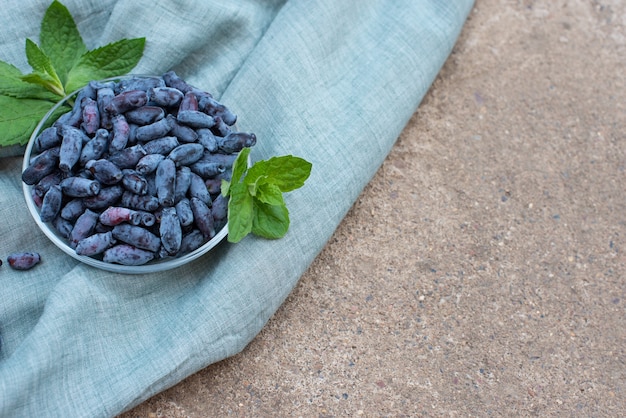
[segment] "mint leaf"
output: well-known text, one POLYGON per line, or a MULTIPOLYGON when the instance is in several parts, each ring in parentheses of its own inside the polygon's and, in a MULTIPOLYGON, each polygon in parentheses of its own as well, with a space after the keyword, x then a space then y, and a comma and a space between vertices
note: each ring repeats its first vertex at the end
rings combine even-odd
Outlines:
POLYGON ((230 192, 230 184, 231 184, 228 180, 222 179, 221 184, 221 194, 226 197, 229 196, 230 192))
POLYGON ((87 50, 85 45, 72 16, 67 8, 59 2, 55 0, 46 11, 42 20, 40 34, 40 46, 42 50, 49 58, 62 84, 66 83, 68 73, 78 60, 87 50))
POLYGON ((49 58, 34 42, 27 38, 25 50, 27 58, 29 64, 35 71, 32 73, 21 77, 22 80, 41 85, 45 87, 52 92, 63 97, 64 93, 63 86, 49 58))
MULTIPOLYGON (((24 76, 19 69, 10 64, 0 61, 0 146, 23 144, 27 141, 37 123, 56 102, 70 93, 83 87, 92 80, 124 75, 134 68, 142 57, 146 38, 124 39, 94 50, 88 51, 74 21, 68 9, 58 1, 53 0, 42 18, 39 38, 40 46, 26 38, 25 51, 28 63, 34 71, 24 76)), ((49 119, 53 121, 69 109, 62 105, 49 119)))
MULTIPOLYGON (((54 105, 54 103, 46 100, 22 99, 6 96, 0 96, 0 137, 0 146, 6 146, 16 144, 24 145, 28 141, 30 136, 39 122, 54 105)), ((61 107, 49 118, 50 124, 61 114, 69 110, 69 107, 61 107)))
POLYGON ((21 71, 16 67, 0 60, 0 94, 18 98, 44 99, 57 101, 60 97, 41 86, 36 84, 32 84, 21 79, 22 75, 21 71))
POLYGON ((284 201, 282 192, 279 187, 274 184, 263 182, 258 183, 254 194, 250 190, 250 186, 248 186, 248 190, 251 195, 255 197, 255 199, 261 202, 271 205, 284 205, 284 201))
POLYGON ((248 168, 248 158, 251 150, 252 149, 248 147, 244 147, 239 153, 237 157, 233 163, 231 179, 232 183, 239 183, 242 177, 248 168))
POLYGON ((283 198, 283 193, 301 187, 310 175, 312 164, 302 158, 291 156, 273 157, 266 161, 258 161, 249 169, 247 164, 250 148, 244 148, 233 163, 232 176, 231 182, 222 180, 222 194, 226 196, 230 195, 228 210, 229 242, 237 242, 250 232, 262 237, 270 239, 282 238, 286 233, 290 225, 289 214, 283 198))
POLYGON ((238 242, 244 237, 251 232, 253 224, 254 207, 253 198, 249 194, 244 184, 240 183, 232 183, 230 189, 230 196, 228 206, 228 241, 234 243, 238 242))
POLYGON ((70 70, 68 74, 66 86, 66 91, 71 92, 84 86, 90 81, 94 79, 102 79, 125 74, 134 68, 141 59, 145 45, 145 38, 136 38, 134 39, 124 39, 87 52, 81 56, 74 66, 70 70))
POLYGON ((254 164, 247 173, 245 181, 248 184, 252 184, 258 181, 260 177, 265 177, 265 181, 273 184, 280 188, 281 192, 288 192, 296 189, 302 187, 309 176, 312 168, 312 164, 301 158, 288 155, 287 156, 273 157, 265 161, 260 161, 254 164))
MULTIPOLYGON (((250 147, 245 147, 238 153, 237 157, 233 163, 231 175, 231 181, 234 183, 239 183, 243 175, 248 167, 248 157, 250 153, 250 147)), ((227 196, 230 194, 230 190, 231 182, 222 178, 221 187, 221 193, 223 196, 227 196)))
POLYGON ((290 222, 287 207, 284 205, 272 205, 256 200, 254 202, 254 215, 252 229, 253 234, 269 239, 275 239, 282 238, 286 233, 289 227, 290 222))
POLYGON ((40 49, 38 45, 31 40, 26 38, 25 45, 25 51, 28 63, 36 72, 47 73, 54 73, 54 71, 50 58, 40 49))
MULTIPOLYGON (((47 89, 50 91, 55 91, 56 87, 56 81, 53 77, 48 74, 40 72, 33 72, 20 77, 23 81, 45 87, 47 89)), ((64 93, 60 90, 59 95, 61 95, 64 93)), ((57 96, 57 100, 61 98, 57 96)))

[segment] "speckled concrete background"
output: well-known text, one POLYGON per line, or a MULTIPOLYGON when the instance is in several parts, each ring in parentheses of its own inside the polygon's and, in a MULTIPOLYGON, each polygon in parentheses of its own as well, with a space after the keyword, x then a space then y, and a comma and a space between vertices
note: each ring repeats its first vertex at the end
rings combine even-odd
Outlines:
POLYGON ((387 159, 293 293, 260 334, 240 355, 208 367, 121 417, 428 416, 556 416, 605 417, 626 416, 626 2, 619 0, 478 0, 450 59, 387 159))

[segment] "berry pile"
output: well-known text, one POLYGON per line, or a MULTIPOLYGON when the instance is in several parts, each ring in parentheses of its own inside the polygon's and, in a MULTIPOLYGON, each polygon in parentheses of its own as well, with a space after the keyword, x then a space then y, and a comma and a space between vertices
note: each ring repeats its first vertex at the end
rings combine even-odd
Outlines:
POLYGON ((235 130, 236 115, 206 92, 192 86, 171 71, 160 77, 130 77, 115 81, 92 81, 78 93, 71 111, 63 115, 34 139, 33 150, 37 153, 22 174, 22 181, 31 187, 33 200, 40 210, 41 220, 52 225, 55 229, 79 255, 91 256, 106 262, 127 265, 141 265, 153 260, 184 255, 198 248, 215 236, 227 223, 227 201, 220 193, 221 179, 230 180, 232 165, 239 151, 256 143, 256 135, 235 130))

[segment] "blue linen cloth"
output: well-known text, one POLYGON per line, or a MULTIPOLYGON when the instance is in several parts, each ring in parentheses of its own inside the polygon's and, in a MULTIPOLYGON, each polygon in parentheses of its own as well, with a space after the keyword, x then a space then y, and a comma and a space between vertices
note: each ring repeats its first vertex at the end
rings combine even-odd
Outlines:
MULTIPOLYGON (((134 73, 157 74, 173 69, 190 83, 213 93, 238 114, 241 129, 255 132, 259 140, 252 153, 253 161, 291 153, 313 162, 313 173, 303 188, 285 195, 292 222, 286 238, 270 241, 250 236, 237 244, 223 243, 204 257, 176 270, 141 276, 114 274, 83 265, 56 248, 39 230, 25 207, 20 178, 22 148, 0 148, 0 256, 6 262, 0 269, 0 417, 113 417, 212 363, 240 352, 256 335, 294 287, 385 158, 448 57, 474 0, 317 0, 212 1, 119 0, 89 1, 65 0, 89 49, 123 38, 147 37, 146 53, 134 73), (40 252, 43 261, 30 271, 12 271, 6 264, 8 253, 27 250, 40 252)), ((23 0, 4 5, 0 18, 0 58, 30 72, 23 53, 25 38, 37 39, 40 23, 49 1, 23 0)))

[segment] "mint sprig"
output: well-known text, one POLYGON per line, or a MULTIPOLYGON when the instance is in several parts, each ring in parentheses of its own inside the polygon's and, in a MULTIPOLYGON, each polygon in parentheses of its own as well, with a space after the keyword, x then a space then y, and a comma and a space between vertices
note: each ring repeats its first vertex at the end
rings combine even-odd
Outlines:
MULTIPOLYGON (((11 64, 0 61, 0 146, 5 146, 26 143, 37 124, 50 109, 61 99, 70 93, 83 87, 91 80, 123 75, 129 72, 137 65, 143 54, 146 38, 123 39, 92 50, 88 50, 68 9, 60 2, 55 0, 49 6, 42 19, 39 38, 40 45, 29 39, 25 40, 25 52, 27 60, 33 71, 23 75, 20 70, 11 64)), ((70 110, 69 105, 58 109, 56 117, 70 110)))
POLYGON ((303 186, 311 173, 312 164, 301 158, 290 155, 275 157, 257 162, 248 169, 248 161, 250 148, 244 148, 237 157, 233 165, 231 181, 222 180, 221 193, 225 196, 230 196, 228 206, 228 241, 234 243, 238 242, 250 233, 269 239, 275 239, 282 238, 286 233, 290 224, 289 213, 282 194, 303 186))

